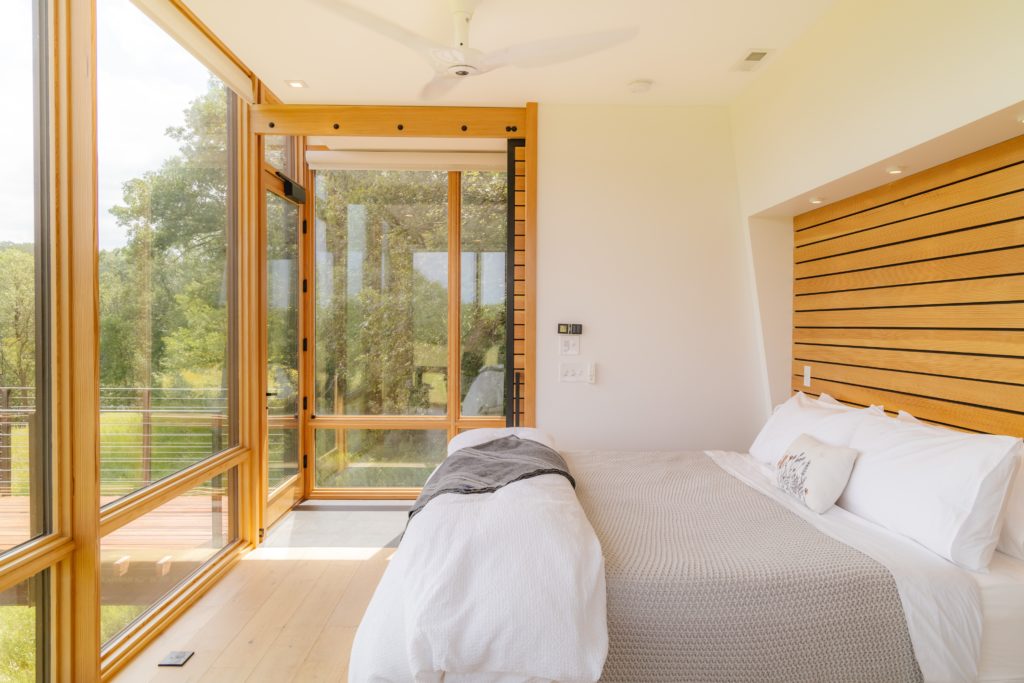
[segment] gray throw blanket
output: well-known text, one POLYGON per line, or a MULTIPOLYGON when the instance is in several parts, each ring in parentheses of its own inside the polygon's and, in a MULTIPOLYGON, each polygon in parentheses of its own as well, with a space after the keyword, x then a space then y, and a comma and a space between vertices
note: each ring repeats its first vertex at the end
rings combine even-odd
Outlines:
POLYGON ((730 475, 703 453, 569 453, 566 457, 578 480, 577 494, 602 545, 606 565, 609 653, 601 680, 627 683, 662 682, 896 683, 921 681, 895 580, 881 563, 819 531, 774 501, 730 475))
POLYGON ((468 494, 488 493, 514 482, 545 474, 557 474, 565 477, 575 487, 575 482, 565 462, 557 452, 550 448, 534 441, 519 438, 513 435, 454 452, 445 459, 422 489, 420 494, 409 512, 410 519, 423 509, 428 502, 437 496, 445 493, 468 494))

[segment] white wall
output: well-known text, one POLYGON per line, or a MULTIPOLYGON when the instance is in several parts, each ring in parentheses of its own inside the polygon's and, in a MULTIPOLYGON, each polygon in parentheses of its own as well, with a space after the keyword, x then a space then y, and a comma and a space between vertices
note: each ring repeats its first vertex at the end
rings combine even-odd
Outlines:
POLYGON ((748 448, 763 418, 763 385, 747 244, 741 224, 728 113, 724 108, 579 106, 541 105, 539 113, 538 296, 537 368, 538 426, 551 431, 562 447, 619 449, 748 448), (583 323, 582 358, 598 364, 597 384, 558 383, 557 322, 583 323))
MULTIPOLYGON (((732 105, 739 180, 745 215, 752 215, 1024 100, 1024 3, 1020 0, 841 0, 816 24, 769 65, 732 105)), ((879 186, 888 179, 879 175, 879 186)))

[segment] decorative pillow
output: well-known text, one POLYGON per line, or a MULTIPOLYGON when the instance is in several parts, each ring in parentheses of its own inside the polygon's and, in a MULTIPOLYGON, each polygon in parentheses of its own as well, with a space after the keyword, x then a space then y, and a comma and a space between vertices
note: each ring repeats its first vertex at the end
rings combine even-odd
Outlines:
POLYGON ((448 443, 447 454, 449 455, 460 449, 475 446, 512 435, 540 443, 555 450, 554 440, 550 435, 540 429, 520 427, 511 427, 509 428, 483 428, 468 430, 457 435, 448 443))
POLYGON ((858 454, 854 449, 827 445, 804 433, 792 443, 777 464, 776 486, 796 498, 820 515, 833 506, 845 488, 858 454))
POLYGON ((885 415, 879 406, 866 409, 852 409, 847 406, 836 406, 807 397, 803 392, 799 392, 778 407, 766 423, 750 448, 750 453, 757 461, 774 466, 797 437, 803 434, 807 434, 826 444, 836 446, 848 446, 853 433, 864 418, 871 415, 885 415))
POLYGON ((1003 509, 1011 477, 1015 470, 1019 440, 1011 437, 962 433, 921 423, 873 416, 864 420, 854 433, 849 446, 861 452, 838 505, 862 517, 910 538, 966 569, 981 570, 987 567, 1000 536, 1003 509))
POLYGON ((1024 464, 1022 460, 1024 449, 1018 448, 1018 462, 1017 471, 1010 488, 1005 505, 1003 528, 997 548, 1001 552, 1015 557, 1024 560, 1024 464))

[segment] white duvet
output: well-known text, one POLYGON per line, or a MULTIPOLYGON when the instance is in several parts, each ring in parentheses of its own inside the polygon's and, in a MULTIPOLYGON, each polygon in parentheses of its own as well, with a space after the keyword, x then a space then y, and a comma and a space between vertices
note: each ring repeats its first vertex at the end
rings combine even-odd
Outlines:
POLYGON ((441 494, 412 519, 371 601, 354 639, 349 671, 350 683, 388 682, 505 683, 560 681, 567 683, 598 681, 607 653, 605 578, 602 550, 568 480, 558 475, 544 475, 510 484, 492 493, 471 495, 441 494))

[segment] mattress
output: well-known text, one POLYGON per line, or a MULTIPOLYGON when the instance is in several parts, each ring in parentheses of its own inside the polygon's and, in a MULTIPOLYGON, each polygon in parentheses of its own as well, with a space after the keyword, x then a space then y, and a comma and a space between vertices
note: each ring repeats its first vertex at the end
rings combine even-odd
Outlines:
POLYGON ((986 683, 1003 682, 1024 682, 1024 561, 996 552, 987 573, 971 573, 981 592, 983 616, 983 636, 978 680, 986 683))

